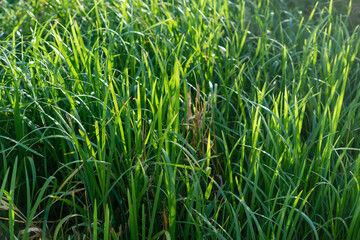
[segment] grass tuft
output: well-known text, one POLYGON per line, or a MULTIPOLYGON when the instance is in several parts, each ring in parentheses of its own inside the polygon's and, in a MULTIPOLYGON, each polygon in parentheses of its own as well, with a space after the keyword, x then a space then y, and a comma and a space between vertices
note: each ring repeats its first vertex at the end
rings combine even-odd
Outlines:
POLYGON ((0 1, 0 238, 11 239, 323 239, 357 239, 360 235, 360 141, 358 134, 360 128, 359 53, 360 42, 358 14, 360 7, 358 1, 335 1, 203 0, 100 0, 92 1, 74 0, 0 1))

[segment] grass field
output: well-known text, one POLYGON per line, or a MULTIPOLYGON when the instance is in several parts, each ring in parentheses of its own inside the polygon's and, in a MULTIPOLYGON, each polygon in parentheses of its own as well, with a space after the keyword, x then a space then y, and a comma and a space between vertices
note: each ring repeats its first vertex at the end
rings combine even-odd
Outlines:
POLYGON ((325 1, 239 0, 46 0, 20 1, 0 0, 0 239, 163 239, 360 239, 360 61, 359 2, 338 0, 325 1))

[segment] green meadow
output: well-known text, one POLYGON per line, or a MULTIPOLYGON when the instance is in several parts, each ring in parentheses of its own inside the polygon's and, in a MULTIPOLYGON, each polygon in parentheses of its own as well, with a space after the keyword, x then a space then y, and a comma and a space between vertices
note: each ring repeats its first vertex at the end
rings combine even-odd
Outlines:
POLYGON ((285 0, 5 0, 0 1, 0 239, 131 239, 135 240, 264 239, 274 240, 333 239, 360 240, 360 32, 359 28, 360 4, 354 0, 305 1, 285 0))

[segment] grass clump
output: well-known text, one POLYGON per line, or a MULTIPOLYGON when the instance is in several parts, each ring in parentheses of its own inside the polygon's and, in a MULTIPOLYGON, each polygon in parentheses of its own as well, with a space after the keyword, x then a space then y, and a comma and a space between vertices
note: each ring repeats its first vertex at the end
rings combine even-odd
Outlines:
POLYGON ((360 235, 360 193, 359 84, 358 80, 360 35, 353 16, 358 3, 331 0, 318 3, 307 1, 312 11, 303 11, 304 6, 293 1, 244 0, 212 1, 109 0, 11 1, 0 0, 0 180, 0 235, 10 239, 79 239, 340 239, 357 239, 360 235))

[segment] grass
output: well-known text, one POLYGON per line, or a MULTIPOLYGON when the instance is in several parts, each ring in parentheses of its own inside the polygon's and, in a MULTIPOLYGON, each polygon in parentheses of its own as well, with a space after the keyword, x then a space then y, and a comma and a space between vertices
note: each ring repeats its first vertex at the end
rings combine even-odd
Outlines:
POLYGON ((210 1, 164 0, 56 0, 12 1, 0 0, 0 180, 0 237, 7 239, 294 239, 357 239, 360 235, 360 140, 358 136, 360 128, 359 54, 360 40, 356 11, 359 7, 357 1, 324 1, 214 0, 210 1))

